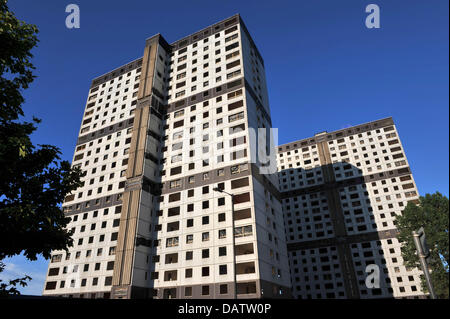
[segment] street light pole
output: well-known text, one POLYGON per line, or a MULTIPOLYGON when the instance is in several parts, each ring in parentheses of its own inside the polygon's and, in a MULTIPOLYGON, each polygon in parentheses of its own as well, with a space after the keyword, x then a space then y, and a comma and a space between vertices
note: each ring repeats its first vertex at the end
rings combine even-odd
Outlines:
POLYGON ((232 222, 232 234, 231 232, 232 238, 232 244, 233 260, 233 264, 234 284, 234 299, 237 299, 237 282, 236 265, 236 261, 235 240, 235 229, 234 208, 234 195, 224 191, 216 187, 212 190, 229 195, 231 197, 232 205, 231 211, 232 213, 232 218, 231 216, 232 222))
POLYGON ((429 291, 432 298, 432 299, 436 299, 436 297, 432 283, 426 259, 426 255, 420 239, 421 236, 424 236, 424 232, 422 228, 418 231, 420 232, 412 231, 412 233, 414 241, 418 254, 418 255, 421 265, 426 281, 428 288, 429 291))

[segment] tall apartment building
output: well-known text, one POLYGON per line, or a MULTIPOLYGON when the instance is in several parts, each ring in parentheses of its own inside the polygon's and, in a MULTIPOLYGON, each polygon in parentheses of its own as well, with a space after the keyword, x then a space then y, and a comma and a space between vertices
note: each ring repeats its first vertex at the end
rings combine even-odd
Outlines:
POLYGON ((281 199, 278 190, 277 174, 264 174, 254 148, 270 150, 272 145, 260 136, 255 138, 252 128, 271 128, 271 122, 263 60, 240 16, 236 15, 170 44, 159 34, 146 40, 143 57, 92 80, 72 163, 86 172, 82 186, 64 200, 63 211, 72 219, 68 227, 73 231, 74 246, 67 251, 53 251, 43 294, 89 298, 286 298, 290 296, 290 278, 281 199))
POLYGON ((419 269, 407 269, 403 264, 394 218, 400 214, 409 201, 417 201, 419 195, 392 117, 328 133, 324 132, 309 138, 279 146, 277 157, 280 190, 282 198, 293 295, 297 298, 421 298, 426 297, 421 290, 419 269), (376 265, 380 275, 379 288, 367 288, 366 277, 374 272, 374 268, 365 269, 369 265, 376 265))

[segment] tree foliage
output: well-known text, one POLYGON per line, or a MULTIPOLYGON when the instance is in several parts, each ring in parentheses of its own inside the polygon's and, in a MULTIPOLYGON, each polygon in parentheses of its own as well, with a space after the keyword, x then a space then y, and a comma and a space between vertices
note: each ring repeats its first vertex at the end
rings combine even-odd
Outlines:
MULTIPOLYGON (((49 259, 52 250, 65 249, 72 244, 71 234, 65 229, 69 219, 64 216, 60 206, 66 195, 80 186, 81 170, 72 169, 69 162, 60 160, 60 149, 51 145, 33 145, 30 136, 36 129, 40 120, 35 118, 30 122, 20 120, 24 113, 22 107, 24 100, 22 93, 34 79, 31 50, 37 45, 37 27, 18 20, 8 8, 6 0, 0 0, 0 195, 0 261, 7 257, 22 254, 30 260, 36 260, 39 254, 49 259)), ((27 276, 11 282, 9 286, 24 284, 27 276)), ((0 282, 0 291, 8 291, 7 285, 0 282)), ((11 289, 9 293, 15 293, 18 289, 11 289)), ((0 272, 5 268, 2 262, 0 272)))
MULTIPOLYGON (((27 286, 27 281, 32 279, 30 277, 26 275, 24 277, 11 280, 10 279, 7 283, 0 280, 0 298, 5 297, 9 295, 19 295, 20 291, 15 286, 19 285, 23 287, 27 286)), ((0 261, 0 272, 4 271, 5 265, 4 263, 0 261)))
MULTIPOLYGON (((412 235, 412 231, 417 231, 420 227, 424 227, 427 245, 430 251, 430 256, 428 260, 429 267, 431 271, 431 278, 436 295, 440 298, 449 298, 449 236, 448 232, 449 228, 449 199, 438 192, 432 194, 428 194, 420 197, 418 206, 410 201, 401 215, 396 218, 398 228, 400 233, 398 238, 402 244, 401 250, 403 258, 407 267, 420 267, 420 263, 416 251, 412 235)), ((422 287, 424 291, 428 291, 425 280, 422 275, 422 287)))

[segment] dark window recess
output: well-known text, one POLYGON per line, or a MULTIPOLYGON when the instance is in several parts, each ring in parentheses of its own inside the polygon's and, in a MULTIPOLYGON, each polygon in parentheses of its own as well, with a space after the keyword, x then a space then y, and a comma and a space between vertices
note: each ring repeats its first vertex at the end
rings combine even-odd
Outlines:
POLYGON ((186 68, 186 63, 183 64, 177 67, 177 71, 179 71, 186 68))
POLYGON ((229 63, 226 65, 226 69, 229 69, 234 67, 240 65, 240 60, 236 60, 236 61, 229 63))
POLYGON ((225 47, 225 51, 228 51, 238 47, 239 46, 239 42, 236 42, 232 44, 225 47))
POLYGON ((169 197, 169 202, 179 201, 181 198, 181 192, 177 192, 179 193, 170 194, 169 197))
POLYGON ((55 281, 51 282, 47 282, 46 285, 45 290, 52 290, 56 289, 57 282, 55 281))
POLYGON ((251 201, 250 200, 250 193, 248 192, 246 193, 241 194, 237 195, 234 195, 234 203, 237 204, 247 202, 251 201))
POLYGON ((228 292, 228 286, 227 284, 223 284, 221 285, 220 286, 220 294, 227 294, 228 292))
POLYGON ((173 168, 170 170, 170 174, 171 176, 179 174, 182 172, 182 166, 177 167, 173 168))
POLYGON ((106 270, 113 270, 114 266, 114 261, 111 261, 107 263, 107 267, 106 270))
POLYGON ((75 196, 75 194, 70 195, 66 196, 65 200, 63 201, 68 202, 74 200, 75 196))
POLYGON ((229 89, 242 84, 242 80, 240 79, 232 82, 227 83, 227 89, 229 89))
POLYGON ((249 186, 249 178, 247 177, 243 178, 234 180, 231 181, 231 188, 234 189, 242 187, 249 186))
MULTIPOLYGON (((237 30, 237 26, 234 26, 226 30, 225 31, 224 33, 225 35, 237 30)), ((226 22, 226 26, 228 23, 228 25, 233 22, 235 21, 231 20, 230 21, 230 22, 226 22)))
POLYGON ((388 144, 391 145, 398 144, 399 143, 398 139, 394 139, 396 140, 389 141, 388 144))
POLYGON ((179 230, 179 223, 178 221, 176 222, 168 223, 167 226, 167 232, 169 232, 179 230))
POLYGON ((243 106, 243 100, 241 100, 236 102, 235 102, 228 105, 228 111, 230 111, 243 106))
POLYGON ((111 286, 112 284, 112 276, 108 276, 110 277, 105 277, 105 286, 111 286))
POLYGON ((59 273, 59 268, 50 268, 48 274, 48 276, 57 276, 59 273))
POLYGON ((182 81, 184 82, 177 83, 176 86, 177 89, 182 87, 186 85, 186 81, 182 81))
POLYGON ((185 99, 175 102, 175 108, 178 108, 185 105, 186 100, 185 99))
POLYGON ((173 127, 175 128, 180 127, 184 125, 184 120, 179 120, 181 121, 174 122, 173 127))
POLYGON ((249 208, 245 208, 247 209, 235 210, 234 215, 235 220, 239 220, 249 218, 251 218, 251 209, 249 208))
POLYGON ((168 211, 168 217, 175 216, 180 214, 180 207, 171 207, 173 208, 169 208, 168 211))
POLYGON ((90 123, 92 121, 92 117, 84 120, 82 125, 90 123))

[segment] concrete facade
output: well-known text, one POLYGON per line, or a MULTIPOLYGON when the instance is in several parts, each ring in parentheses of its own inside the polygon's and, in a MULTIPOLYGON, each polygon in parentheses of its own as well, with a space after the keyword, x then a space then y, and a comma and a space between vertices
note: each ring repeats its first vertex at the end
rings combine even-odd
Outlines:
MULTIPOLYGON (((118 298, 234 298, 236 289, 237 298, 285 298, 290 296, 290 280, 281 201, 279 197, 276 173, 260 175, 257 154, 253 151, 257 142, 253 132, 262 127, 269 129, 271 125, 270 113, 263 61, 240 16, 236 15, 169 45, 160 34, 147 39, 142 58, 93 80, 85 110, 73 163, 87 172, 83 186, 67 197, 63 206, 65 213, 72 218, 69 228, 74 230, 74 245, 68 252, 54 252, 44 290, 45 295, 118 298), (217 188, 234 195, 234 231, 231 197, 213 189, 217 188), (234 259, 233 232, 236 254, 234 259)), ((264 149, 274 149, 274 145, 266 144, 264 149)))
POLYGON ((146 40, 142 57, 93 80, 87 100, 72 164, 86 172, 82 187, 66 197, 62 210, 72 219, 67 228, 73 232, 74 245, 67 251, 53 251, 43 295, 88 298, 340 298, 420 297, 419 270, 407 270, 402 264, 394 220, 409 200, 417 200, 418 193, 394 124, 390 118, 276 147, 269 134, 272 126, 263 60, 240 16, 236 15, 170 44, 159 34, 146 40), (365 289, 366 264, 378 264, 381 270, 381 289, 365 289), (272 171, 265 166, 265 156, 272 151, 272 171), (234 195, 234 215, 232 201, 230 194, 234 195))
POLYGON ((399 215, 409 201, 417 202, 419 195, 407 159, 392 118, 387 118, 330 133, 324 132, 310 138, 279 146, 277 159, 279 171, 280 189, 283 199, 283 207, 294 298, 425 298, 420 282, 420 271, 416 269, 407 269, 403 264, 394 218, 399 215), (380 280, 379 288, 367 288, 366 277, 373 272, 371 265, 376 265, 380 280))

